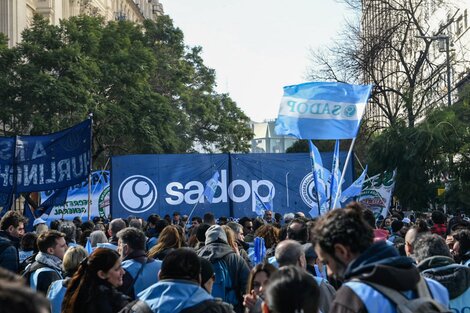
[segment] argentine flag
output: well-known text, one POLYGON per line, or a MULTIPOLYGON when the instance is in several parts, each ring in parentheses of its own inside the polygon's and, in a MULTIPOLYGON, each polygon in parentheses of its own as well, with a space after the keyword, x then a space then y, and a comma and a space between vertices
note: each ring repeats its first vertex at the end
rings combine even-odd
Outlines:
POLYGON ((310 82, 302 84, 284 87, 284 95, 281 101, 278 117, 276 121, 275 129, 276 135, 287 135, 294 136, 300 139, 320 139, 324 140, 345 139, 355 138, 371 91, 372 85, 355 85, 333 82, 310 82))

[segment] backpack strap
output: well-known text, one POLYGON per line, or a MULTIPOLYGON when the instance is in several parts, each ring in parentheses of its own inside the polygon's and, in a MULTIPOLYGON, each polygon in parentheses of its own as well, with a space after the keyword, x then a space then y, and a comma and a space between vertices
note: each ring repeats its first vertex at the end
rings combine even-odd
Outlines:
POLYGON ((420 279, 418 283, 416 288, 418 295, 418 297, 423 298, 423 297, 433 299, 428 287, 424 278, 420 276, 420 279))
POLYGON ((144 262, 141 266, 135 277, 133 278, 132 283, 131 283, 126 291, 126 295, 127 294, 131 291, 134 286, 137 279, 141 274, 143 271, 146 264, 147 264, 148 258, 145 258, 144 262))

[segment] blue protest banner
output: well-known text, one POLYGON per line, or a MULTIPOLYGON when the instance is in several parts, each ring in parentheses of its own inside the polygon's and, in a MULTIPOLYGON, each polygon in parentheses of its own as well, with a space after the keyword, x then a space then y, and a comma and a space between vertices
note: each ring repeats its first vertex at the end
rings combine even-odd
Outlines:
POLYGON ((371 90, 372 85, 352 85, 343 83, 331 82, 310 82, 302 84, 284 87, 284 94, 280 106, 278 117, 276 121, 275 132, 279 135, 290 135, 302 139, 323 139, 327 140, 338 139, 350 139, 356 137, 357 133, 371 90))
MULTIPOLYGON (((189 214, 194 206, 198 204, 192 216, 201 216, 207 212, 213 212, 217 217, 224 216, 240 217, 257 215, 251 209, 256 206, 256 193, 264 204, 272 202, 272 208, 274 212, 282 214, 301 211, 307 214, 316 201, 312 172, 308 154, 304 153, 286 154, 220 154, 214 155, 192 154, 158 155, 140 155, 118 156, 112 158, 111 185, 112 217, 125 217, 132 215, 146 218, 151 214, 158 214, 162 216, 178 211, 182 214, 189 214), (205 201, 203 195, 205 182, 211 178, 215 171, 219 171, 220 175, 212 204, 205 201)), ((345 173, 346 184, 352 183, 352 167, 348 166, 345 173)), ((322 153, 323 163, 332 165, 332 153, 322 153)), ((344 163, 346 154, 341 151, 340 158, 344 163)))
POLYGON ((88 120, 62 131, 42 136, 17 136, 13 138, 0 137, 0 194, 5 194, 61 189, 80 183, 88 176, 90 169, 90 160, 91 120, 88 120))

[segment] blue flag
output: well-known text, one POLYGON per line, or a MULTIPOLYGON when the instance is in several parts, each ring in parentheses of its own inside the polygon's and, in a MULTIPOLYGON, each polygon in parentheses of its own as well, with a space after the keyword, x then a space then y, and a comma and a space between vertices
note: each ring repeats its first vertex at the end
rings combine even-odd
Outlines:
POLYGON ((251 211, 255 212, 257 215, 258 216, 263 216, 265 210, 269 210, 269 209, 261 199, 258 194, 259 193, 254 192, 255 196, 255 204, 251 211))
POLYGON ((203 193, 209 203, 212 203, 213 202, 213 198, 215 194, 217 187, 218 182, 220 175, 218 171, 217 171, 213 174, 212 178, 207 181, 206 184, 205 188, 203 193))
POLYGON ((367 164, 363 172, 358 178, 358 179, 351 184, 347 189, 343 191, 340 200, 341 203, 344 203, 350 198, 359 196, 362 190, 362 188, 367 172, 368 167, 367 164))
POLYGON ((341 195, 341 186, 339 185, 339 181, 341 177, 341 172, 339 164, 339 140, 336 140, 333 156, 333 160, 332 167, 330 183, 330 209, 332 209, 335 204, 334 202, 337 196, 341 195))
POLYGON ((294 136, 300 139, 321 139, 326 140, 355 138, 371 91, 372 85, 352 85, 343 83, 331 82, 310 82, 302 84, 284 87, 284 94, 280 106, 278 117, 276 121, 275 132, 279 135, 287 135, 294 136))
POLYGON ((269 196, 268 198, 268 202, 264 205, 266 206, 268 210, 273 211, 273 201, 274 193, 273 195, 274 190, 274 186, 272 186, 270 190, 269 196))
POLYGON ((315 205, 316 205, 318 211, 318 204, 320 207, 320 211, 315 216, 327 209, 326 206, 328 200, 327 193, 327 181, 330 174, 328 170, 323 167, 323 165, 320 153, 316 146, 313 144, 311 140, 308 140, 309 144, 312 169, 314 183, 315 189, 315 196, 317 200, 315 205))
POLYGON ((45 215, 49 216, 51 211, 53 207, 58 206, 62 206, 66 203, 69 188, 67 187, 68 188, 64 188, 53 191, 51 195, 40 204, 38 209, 37 212, 37 216, 39 217, 45 214, 45 215))
POLYGON ((254 257, 254 264, 252 265, 256 265, 260 263, 265 259, 266 253, 265 241, 264 240, 262 237, 255 237, 254 242, 254 254, 253 259, 254 257))
POLYGON ((86 243, 85 248, 85 249, 87 252, 89 256, 93 251, 93 250, 90 239, 88 236, 86 243))
POLYGON ((27 201, 25 199, 24 204, 24 209, 23 213, 24 217, 27 219, 27 225, 23 225, 25 226, 25 231, 28 232, 32 232, 34 229, 33 224, 35 219, 36 219, 27 201))

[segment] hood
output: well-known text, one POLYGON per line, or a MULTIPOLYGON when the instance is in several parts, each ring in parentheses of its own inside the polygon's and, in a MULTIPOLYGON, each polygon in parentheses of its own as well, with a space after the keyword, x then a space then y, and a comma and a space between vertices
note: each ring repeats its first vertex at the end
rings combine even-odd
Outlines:
POLYGON ((435 280, 442 284, 449 292, 450 299, 454 299, 460 296, 470 288, 470 267, 463 266, 455 263, 452 258, 441 256, 436 256, 427 258, 418 264, 418 267, 424 277, 430 278, 435 280))
POLYGON ((393 246, 389 246, 385 241, 379 241, 370 247, 355 260, 351 262, 346 270, 345 275, 345 279, 357 278, 386 286, 398 290, 409 290, 415 287, 420 278, 420 275, 411 258, 400 256, 397 251, 393 246))
POLYGON ((234 253, 232 249, 228 244, 224 243, 212 243, 210 244, 205 246, 201 248, 198 252, 198 256, 202 257, 208 260, 213 263, 214 261, 222 258, 229 254, 234 253))
POLYGON ((183 280, 162 280, 143 291, 137 296, 139 299, 146 302, 154 313, 163 313, 169 312, 178 313, 187 308, 192 307, 204 301, 212 299, 214 298, 209 294, 196 283, 183 280))
POLYGON ((221 226, 217 225, 213 225, 206 231, 205 235, 206 237, 205 241, 205 245, 218 241, 222 241, 226 243, 228 242, 225 232, 221 226))

